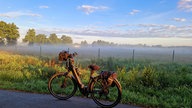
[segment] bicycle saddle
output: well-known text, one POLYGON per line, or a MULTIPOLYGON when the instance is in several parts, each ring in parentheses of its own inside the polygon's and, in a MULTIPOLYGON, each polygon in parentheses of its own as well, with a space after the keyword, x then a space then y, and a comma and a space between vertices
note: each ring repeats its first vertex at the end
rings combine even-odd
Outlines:
POLYGON ((100 69, 101 68, 97 65, 92 65, 94 64, 90 65, 87 67, 93 71, 96 71, 100 69))

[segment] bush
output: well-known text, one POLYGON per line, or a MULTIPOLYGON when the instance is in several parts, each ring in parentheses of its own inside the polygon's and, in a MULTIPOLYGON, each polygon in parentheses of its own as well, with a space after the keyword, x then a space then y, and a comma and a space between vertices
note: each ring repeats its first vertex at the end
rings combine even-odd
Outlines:
POLYGON ((0 71, 0 80, 5 81, 18 82, 20 82, 24 80, 23 75, 20 71, 13 71, 9 70, 11 71, 0 71))
POLYGON ((142 69, 141 77, 141 81, 142 85, 149 87, 155 87, 159 86, 159 83, 157 79, 158 75, 156 71, 155 73, 155 70, 150 66, 146 67, 144 67, 143 71, 142 69))

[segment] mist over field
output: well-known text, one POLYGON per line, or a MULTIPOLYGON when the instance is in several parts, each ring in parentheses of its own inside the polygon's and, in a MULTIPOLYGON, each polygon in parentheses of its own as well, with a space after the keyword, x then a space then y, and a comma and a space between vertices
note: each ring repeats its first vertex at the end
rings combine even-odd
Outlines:
POLYGON ((158 62, 172 62, 174 59, 174 62, 188 63, 192 62, 192 47, 156 47, 128 46, 89 46, 69 45, 35 45, 31 46, 23 45, 19 45, 15 46, 9 46, 11 47, 4 46, 0 47, 0 50, 4 50, 24 55, 28 55, 45 57, 54 58, 58 56, 59 52, 63 51, 64 50, 68 51, 68 49, 70 53, 77 52, 78 54, 78 58, 83 59, 105 58, 111 57, 123 59, 127 59, 144 60, 152 60, 158 62))

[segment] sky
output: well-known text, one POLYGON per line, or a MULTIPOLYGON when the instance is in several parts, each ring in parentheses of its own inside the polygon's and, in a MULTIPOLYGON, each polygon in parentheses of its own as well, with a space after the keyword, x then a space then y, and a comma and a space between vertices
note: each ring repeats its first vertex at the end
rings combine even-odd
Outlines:
POLYGON ((0 0, 0 20, 4 21, 8 23, 15 23, 19 27, 19 31, 22 39, 25 36, 27 31, 32 28, 36 30, 36 34, 45 34, 48 36, 52 33, 56 33, 58 36, 65 35, 71 36, 74 42, 75 43, 79 43, 85 39, 89 44, 96 40, 102 40, 116 43, 121 44, 144 44, 151 45, 174 46, 192 46, 192 0, 0 0))

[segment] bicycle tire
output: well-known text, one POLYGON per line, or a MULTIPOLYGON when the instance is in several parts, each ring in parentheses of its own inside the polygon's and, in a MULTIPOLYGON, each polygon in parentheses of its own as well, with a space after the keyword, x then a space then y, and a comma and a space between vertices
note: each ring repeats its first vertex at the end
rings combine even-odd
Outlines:
POLYGON ((76 92, 77 90, 77 86, 76 81, 72 78, 74 77, 71 77, 67 75, 66 75, 63 73, 57 73, 55 74, 49 79, 48 84, 48 89, 51 95, 61 100, 66 100, 73 96, 76 92))
POLYGON ((106 108, 114 107, 115 106, 121 101, 122 89, 120 84, 117 79, 114 79, 113 84, 113 86, 109 86, 109 90, 108 93, 109 91, 108 95, 112 95, 108 98, 111 99, 109 98, 113 98, 111 97, 115 98, 110 100, 106 99, 102 99, 104 98, 100 97, 100 92, 102 91, 102 87, 103 87, 101 83, 102 79, 100 78, 98 78, 98 79, 91 82, 91 97, 95 103, 101 107, 106 108), (99 84, 100 84, 100 86, 96 85, 99 84), (112 91, 111 89, 112 87, 112 91), (98 94, 99 96, 97 96, 98 94))

